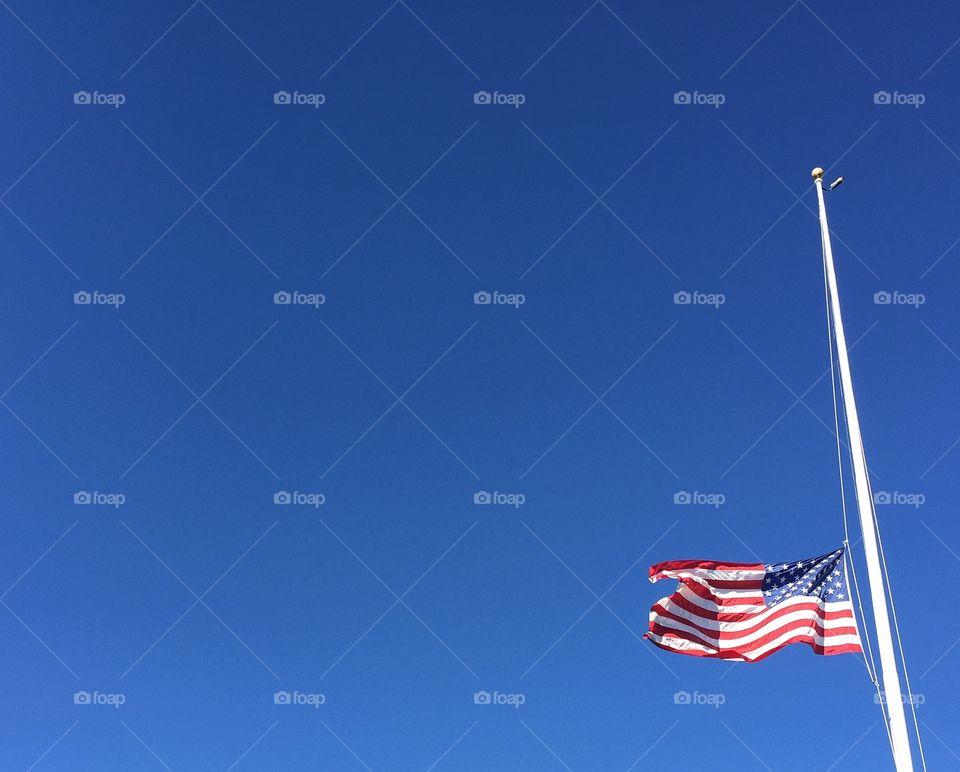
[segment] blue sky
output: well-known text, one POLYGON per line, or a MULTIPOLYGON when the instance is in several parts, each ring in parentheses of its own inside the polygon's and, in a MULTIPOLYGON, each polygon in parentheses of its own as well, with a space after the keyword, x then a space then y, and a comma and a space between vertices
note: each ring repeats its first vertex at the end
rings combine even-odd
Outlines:
POLYGON ((960 460, 958 280, 960 16, 952 4, 697 3, 639 7, 614 0, 550 3, 360 2, 345 4, 22 2, 0 7, 3 50, 0 241, 3 245, 1 435, 6 466, 0 556, 3 769, 700 769, 884 769, 891 763, 872 687, 857 656, 822 658, 796 646, 754 666, 670 656, 641 640, 649 606, 672 589, 645 581, 648 563, 679 557, 779 561, 823 555, 842 541, 817 222, 809 169, 818 164, 848 180, 829 200, 851 355, 874 486, 896 502, 878 507, 928 761, 935 770, 960 766, 954 686, 960 674, 960 625, 940 597, 960 580, 960 528, 955 517, 960 460), (674 704, 677 691, 723 696, 722 706, 674 704), (680 491, 722 495, 720 506, 674 504, 680 491), (714 302, 677 305, 683 291, 714 302), (475 704, 475 692, 498 693, 492 704, 475 704))

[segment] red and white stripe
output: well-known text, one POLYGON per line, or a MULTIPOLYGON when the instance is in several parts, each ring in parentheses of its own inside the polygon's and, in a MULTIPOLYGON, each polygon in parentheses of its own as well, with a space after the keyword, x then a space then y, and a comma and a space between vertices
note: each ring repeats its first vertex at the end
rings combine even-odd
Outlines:
POLYGON ((825 601, 816 596, 797 595, 768 609, 761 588, 766 567, 762 564, 724 563, 712 561, 683 560, 663 562, 650 567, 650 582, 665 578, 679 579, 677 592, 655 604, 650 610, 648 640, 663 649, 688 655, 757 662, 791 643, 806 643, 818 654, 829 655, 862 651, 851 600, 825 601))

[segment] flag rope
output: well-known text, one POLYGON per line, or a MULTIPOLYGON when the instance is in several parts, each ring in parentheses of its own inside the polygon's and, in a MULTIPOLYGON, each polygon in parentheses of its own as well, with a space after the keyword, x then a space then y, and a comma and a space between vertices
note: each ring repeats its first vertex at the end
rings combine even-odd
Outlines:
MULTIPOLYGON (((847 549, 847 555, 860 615, 864 623, 864 630, 868 630, 854 562, 850 554, 849 531, 845 489, 843 473, 838 401, 834 355, 834 346, 832 328, 832 316, 830 308, 825 249, 823 249, 823 262, 827 336, 828 340, 828 356, 830 364, 832 397, 835 425, 835 432, 838 466, 838 472, 844 533, 844 544, 847 549)), ((863 653, 865 666, 871 681, 877 689, 879 696, 881 692, 871 643, 869 635, 865 635, 866 647, 863 653)), ((885 707, 881 701, 886 726, 885 707)), ((821 234, 822 248, 823 240, 821 234)))
POLYGON ((832 398, 833 406, 839 482, 844 533, 845 559, 850 571, 863 631, 861 638, 867 645, 862 650, 864 664, 871 682, 875 686, 877 700, 880 707, 888 742, 893 752, 893 739, 882 689, 879 681, 868 627, 854 561, 850 549, 848 518, 843 469, 838 402, 831 309, 827 273, 825 244, 821 233, 823 261, 827 337, 828 341, 828 356, 830 364, 832 398))

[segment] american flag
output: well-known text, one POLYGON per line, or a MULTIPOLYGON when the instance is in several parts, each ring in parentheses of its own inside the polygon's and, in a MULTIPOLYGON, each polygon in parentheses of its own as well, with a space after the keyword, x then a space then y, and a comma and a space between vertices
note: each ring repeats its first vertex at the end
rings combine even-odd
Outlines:
POLYGON ((655 604, 650 611, 649 631, 644 637, 663 649, 689 655, 751 662, 760 660, 791 643, 806 643, 818 654, 828 655, 862 651, 846 576, 843 547, 820 557, 786 563, 731 563, 695 560, 666 561, 650 567, 650 582, 665 578, 679 579, 679 585, 674 593, 655 604))

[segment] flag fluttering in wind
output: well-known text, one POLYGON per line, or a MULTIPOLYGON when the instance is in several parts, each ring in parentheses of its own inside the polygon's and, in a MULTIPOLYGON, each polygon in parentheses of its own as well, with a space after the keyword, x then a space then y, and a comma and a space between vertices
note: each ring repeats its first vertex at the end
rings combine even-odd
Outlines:
POLYGON ((844 547, 820 557, 787 563, 731 563, 695 560, 666 561, 650 567, 650 582, 665 578, 679 579, 679 585, 674 593, 655 604, 650 611, 649 631, 644 637, 663 649, 688 655, 754 662, 762 659, 791 643, 807 643, 817 654, 828 655, 862 651, 845 571, 844 547))

